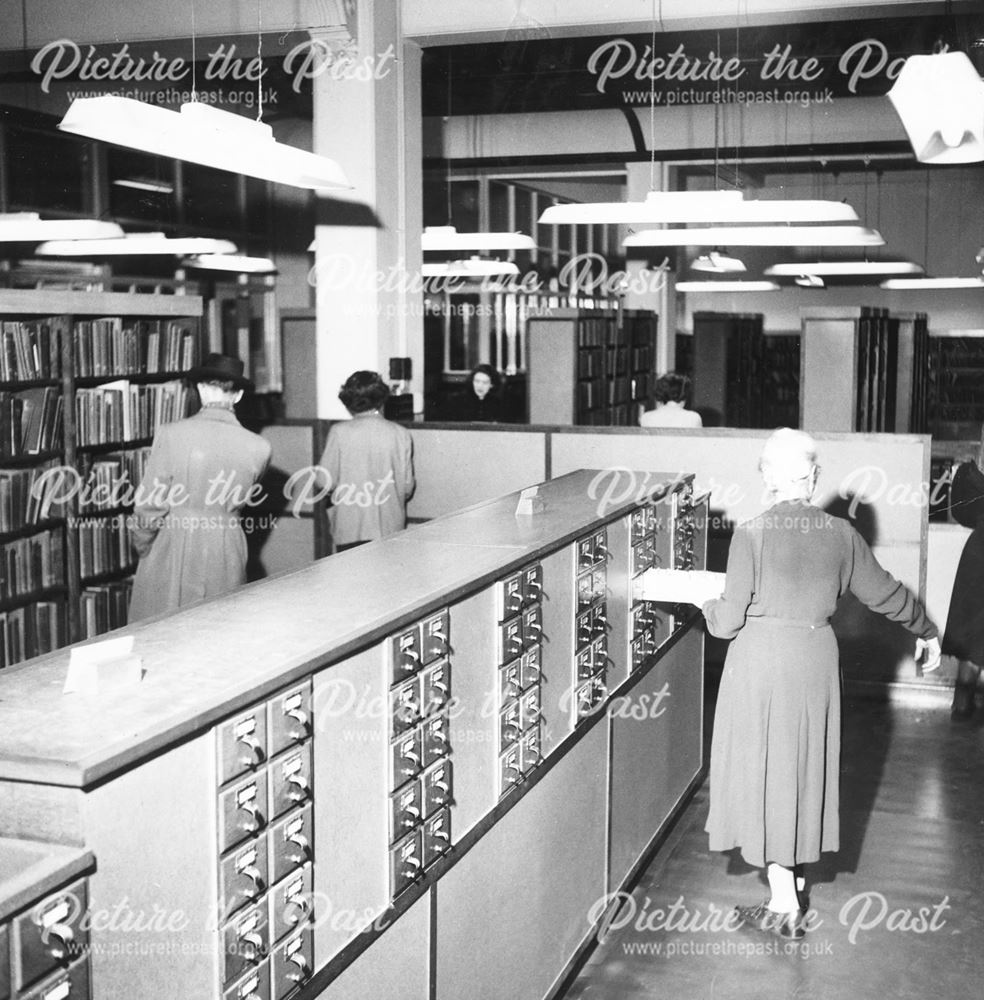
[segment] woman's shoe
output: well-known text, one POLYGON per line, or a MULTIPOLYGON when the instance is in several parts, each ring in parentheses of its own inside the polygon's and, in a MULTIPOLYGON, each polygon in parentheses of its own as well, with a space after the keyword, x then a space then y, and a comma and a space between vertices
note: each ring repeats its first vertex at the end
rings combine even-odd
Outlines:
POLYGON ((975 710, 975 701, 976 685, 958 680, 955 685, 951 713, 951 721, 964 721, 972 718, 975 710))
POLYGON ((766 901, 753 907, 737 906, 736 911, 743 924, 760 931, 773 934, 786 939, 799 940, 805 936, 805 911, 801 909, 788 912, 780 912, 769 909, 766 901))

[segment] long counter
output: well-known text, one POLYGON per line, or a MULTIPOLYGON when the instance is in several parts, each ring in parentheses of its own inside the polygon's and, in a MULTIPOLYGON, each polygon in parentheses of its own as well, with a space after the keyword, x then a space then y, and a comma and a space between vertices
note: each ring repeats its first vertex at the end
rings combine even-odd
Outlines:
POLYGON ((66 649, 0 674, 0 835, 75 847, 96 857, 87 895, 92 915, 91 997, 206 998, 545 996, 553 994, 590 940, 595 902, 629 882, 701 774, 702 636, 689 609, 640 601, 635 580, 649 566, 704 567, 707 504, 694 501, 690 476, 649 476, 646 492, 616 501, 598 497, 597 472, 579 471, 541 485, 537 502, 518 513, 519 494, 506 495, 217 599, 125 630, 143 672, 104 670, 98 692, 63 694, 72 652, 66 649))

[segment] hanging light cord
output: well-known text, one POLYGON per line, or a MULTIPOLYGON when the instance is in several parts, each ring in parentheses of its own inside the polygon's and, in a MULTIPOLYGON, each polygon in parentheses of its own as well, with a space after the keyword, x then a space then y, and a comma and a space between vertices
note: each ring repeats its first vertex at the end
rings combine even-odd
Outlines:
POLYGON ((257 15, 258 33, 257 56, 258 65, 257 84, 257 102, 258 114, 257 121, 261 123, 263 118, 262 83, 263 72, 262 61, 262 0, 257 0, 257 15))
POLYGON ((650 191, 655 191, 655 80, 653 70, 653 64, 655 57, 656 33, 657 19, 662 31, 662 13, 661 8, 662 0, 658 0, 653 0, 652 5, 650 60, 649 70, 650 80, 650 191))
POLYGON ((192 53, 192 78, 191 103, 197 102, 197 55, 196 22, 196 10, 194 0, 191 0, 191 31, 192 53))

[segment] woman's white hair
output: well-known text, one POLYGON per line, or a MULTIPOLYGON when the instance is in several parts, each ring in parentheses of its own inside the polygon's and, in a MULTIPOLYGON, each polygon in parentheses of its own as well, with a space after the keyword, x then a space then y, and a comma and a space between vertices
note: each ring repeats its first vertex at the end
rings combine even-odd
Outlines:
POLYGON ((809 498, 813 489, 813 474, 816 467, 817 446, 813 438, 805 432, 788 428, 779 428, 767 439, 760 456, 759 467, 767 488, 774 492, 799 493, 805 498, 809 498))

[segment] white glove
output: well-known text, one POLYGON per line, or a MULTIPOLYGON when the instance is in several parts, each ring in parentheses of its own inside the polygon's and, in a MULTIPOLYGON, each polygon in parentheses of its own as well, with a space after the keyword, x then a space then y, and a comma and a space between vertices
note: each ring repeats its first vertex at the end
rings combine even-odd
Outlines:
POLYGON ((923 675, 939 669, 941 662, 941 643, 938 637, 928 639, 916 638, 915 659, 920 664, 923 675))

